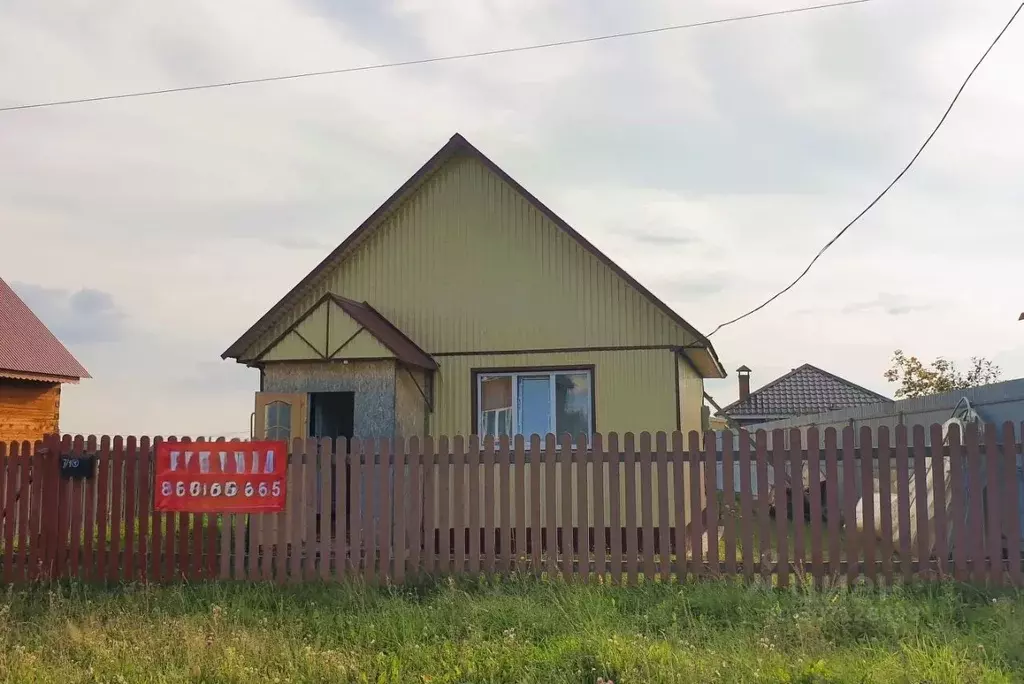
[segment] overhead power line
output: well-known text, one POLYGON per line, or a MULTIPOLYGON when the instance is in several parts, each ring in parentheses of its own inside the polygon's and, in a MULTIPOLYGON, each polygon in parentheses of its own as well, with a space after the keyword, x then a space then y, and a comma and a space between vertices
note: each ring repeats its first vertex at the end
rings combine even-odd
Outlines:
POLYGON ((989 54, 1024 8, 1024 2, 1022 2, 999 33, 998 33, 964 80, 936 125, 907 164, 887 186, 861 211, 821 248, 795 280, 762 303, 744 314, 718 325, 707 337, 711 337, 720 330, 752 315, 763 309, 791 289, 803 279, 821 256, 861 218, 879 202, 901 179, 916 161, 944 123, 970 80, 989 54))
POLYGON ((364 65, 326 70, 222 82, 63 100, 0 107, 0 112, 45 108, 97 102, 221 88, 368 71, 486 57, 626 38, 778 16, 809 12, 867 3, 873 0, 845 0, 845 1, 738 16, 692 23, 675 25, 538 44, 497 49, 402 61, 364 65))

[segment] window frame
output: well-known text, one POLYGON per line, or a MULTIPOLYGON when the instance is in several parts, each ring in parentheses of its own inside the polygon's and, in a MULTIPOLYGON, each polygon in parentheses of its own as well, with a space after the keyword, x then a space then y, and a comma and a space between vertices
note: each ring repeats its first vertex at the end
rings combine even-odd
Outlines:
MULTIPOLYGON (((596 369, 594 365, 561 365, 557 366, 486 368, 472 368, 471 399, 471 417, 472 433, 482 438, 487 434, 483 422, 483 411, 479 410, 483 378, 510 377, 512 386, 511 410, 512 438, 521 433, 517 432, 520 420, 518 413, 519 389, 518 376, 530 377, 547 376, 549 380, 550 402, 551 411, 549 418, 548 432, 560 438, 554 423, 557 419, 556 376, 583 373, 588 373, 590 383, 589 404, 589 422, 588 441, 597 431, 596 408, 596 369)), ((573 434, 572 439, 575 447, 578 435, 573 434)), ((523 435, 524 439, 529 439, 529 435, 523 435)))
POLYGON ((265 404, 264 409, 264 431, 266 439, 282 439, 290 444, 292 436, 292 413, 296 407, 291 403, 280 399, 276 399, 265 404), (281 422, 281 407, 288 407, 287 416, 287 422, 281 422), (282 438, 276 435, 281 431, 287 431, 287 438, 282 438), (271 409, 274 408, 275 417, 278 421, 271 421, 271 409), (272 430, 275 436, 271 436, 272 430))

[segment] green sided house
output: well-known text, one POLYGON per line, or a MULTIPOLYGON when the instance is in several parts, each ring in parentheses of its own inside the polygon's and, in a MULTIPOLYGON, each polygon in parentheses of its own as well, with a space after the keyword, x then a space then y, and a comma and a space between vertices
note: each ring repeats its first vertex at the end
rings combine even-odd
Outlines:
POLYGON ((335 250, 222 354, 261 371, 260 393, 256 394, 254 432, 257 438, 331 437, 392 438, 431 435, 586 433, 701 430, 704 379, 726 376, 710 342, 461 136, 455 135, 335 250))

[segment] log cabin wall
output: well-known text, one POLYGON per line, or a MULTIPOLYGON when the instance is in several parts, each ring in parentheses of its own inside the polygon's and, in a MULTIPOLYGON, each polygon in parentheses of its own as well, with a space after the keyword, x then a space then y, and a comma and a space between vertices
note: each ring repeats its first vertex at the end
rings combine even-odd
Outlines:
POLYGON ((41 440, 47 434, 59 432, 60 383, 41 382, 0 378, 0 442, 41 440))

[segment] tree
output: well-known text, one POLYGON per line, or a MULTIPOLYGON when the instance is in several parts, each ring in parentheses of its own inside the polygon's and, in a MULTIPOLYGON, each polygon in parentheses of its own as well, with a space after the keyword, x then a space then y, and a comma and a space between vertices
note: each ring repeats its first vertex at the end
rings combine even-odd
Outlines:
POLYGON ((884 377, 891 383, 899 382, 901 386, 895 393, 896 398, 912 398, 975 387, 995 382, 1001 377, 1001 369, 992 362, 982 357, 972 357, 970 369, 965 373, 958 368, 955 363, 939 356, 927 367, 915 356, 907 356, 898 348, 894 353, 891 367, 884 373, 884 377))

